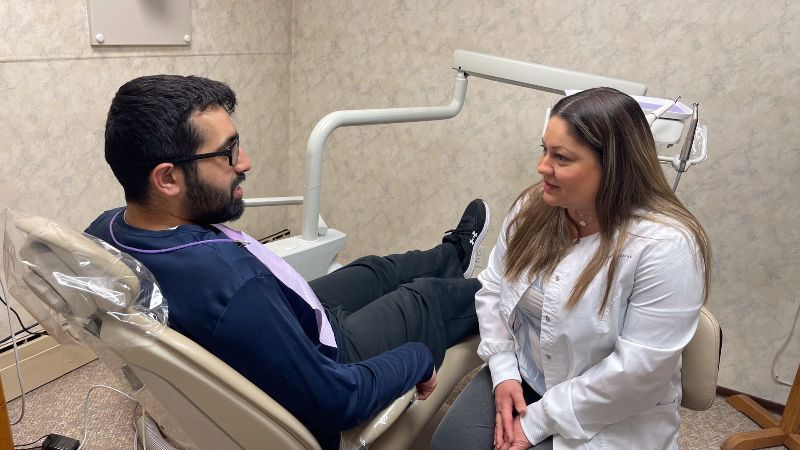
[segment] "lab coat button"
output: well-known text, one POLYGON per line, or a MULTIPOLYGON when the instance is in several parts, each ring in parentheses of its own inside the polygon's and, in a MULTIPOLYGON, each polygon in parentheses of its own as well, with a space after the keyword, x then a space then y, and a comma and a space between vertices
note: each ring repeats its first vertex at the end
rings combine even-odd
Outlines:
POLYGON ((548 354, 545 354, 545 358, 548 360, 552 359, 550 358, 552 357, 548 354))
POLYGON ((550 321, 550 316, 548 315, 545 316, 545 321, 548 322, 550 321))
POLYGON ((555 278, 556 281, 559 281, 560 279, 559 275, 558 277, 557 275, 555 278))

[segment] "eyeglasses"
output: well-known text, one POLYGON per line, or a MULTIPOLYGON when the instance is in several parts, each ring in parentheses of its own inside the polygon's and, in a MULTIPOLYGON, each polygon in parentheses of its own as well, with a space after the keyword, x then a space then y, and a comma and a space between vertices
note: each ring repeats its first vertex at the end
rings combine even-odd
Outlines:
POLYGON ((215 157, 226 156, 231 167, 238 163, 239 151, 239 139, 237 138, 227 147, 221 151, 199 154, 179 158, 169 161, 174 164, 215 157))

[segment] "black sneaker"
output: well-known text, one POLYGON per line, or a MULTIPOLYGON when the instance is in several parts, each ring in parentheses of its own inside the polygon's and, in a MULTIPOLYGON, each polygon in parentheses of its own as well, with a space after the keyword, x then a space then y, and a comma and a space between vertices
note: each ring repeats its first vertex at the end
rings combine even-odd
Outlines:
POLYGON ((461 266, 464 271, 464 277, 468 279, 471 275, 475 266, 477 251, 490 226, 490 214, 488 206, 482 199, 476 199, 468 204, 462 216, 460 221, 455 229, 447 231, 442 240, 443 243, 452 243, 456 248, 461 261, 461 266))

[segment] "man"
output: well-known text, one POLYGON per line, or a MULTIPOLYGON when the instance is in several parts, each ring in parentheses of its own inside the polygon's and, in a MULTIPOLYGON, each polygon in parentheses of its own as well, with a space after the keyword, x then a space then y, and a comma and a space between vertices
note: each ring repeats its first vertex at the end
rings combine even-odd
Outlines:
POLYGON ((306 283, 291 267, 247 235, 219 224, 237 219, 244 213, 242 182, 251 166, 230 116, 237 105, 234 92, 225 84, 202 78, 163 75, 137 78, 122 86, 111 103, 106 126, 105 158, 124 190, 127 206, 103 213, 86 231, 135 256, 154 274, 169 305, 169 325, 209 350, 264 390, 302 421, 326 448, 337 446, 339 432, 363 422, 415 384, 423 400, 436 388, 436 367, 441 364, 446 348, 478 330, 473 298, 480 285, 476 279, 465 279, 472 271, 475 251, 489 226, 489 211, 481 199, 470 204, 456 229, 445 235, 443 243, 430 250, 383 257, 371 256, 359 259, 333 273, 306 283))

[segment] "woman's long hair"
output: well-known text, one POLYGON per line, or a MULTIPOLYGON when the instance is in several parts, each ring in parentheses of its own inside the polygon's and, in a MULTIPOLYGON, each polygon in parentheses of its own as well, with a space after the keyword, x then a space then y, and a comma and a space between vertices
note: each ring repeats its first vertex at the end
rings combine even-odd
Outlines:
MULTIPOLYGON (((658 161, 654 139, 641 108, 632 97, 612 88, 593 88, 561 99, 553 108, 552 116, 565 120, 572 136, 593 150, 599 161, 602 173, 595 204, 596 216, 600 229, 600 245, 576 282, 566 305, 568 309, 574 307, 585 292, 588 286, 611 257, 599 314, 605 309, 617 267, 617 263, 637 208, 653 211, 684 226, 691 234, 699 250, 704 270, 704 303, 707 298, 710 273, 710 243, 704 230, 697 220, 683 205, 670 188, 658 161)), ((551 206, 544 202, 542 181, 521 192, 515 203, 522 202, 520 211, 508 225, 506 232, 509 237, 508 248, 505 258, 505 277, 510 280, 529 279, 540 272, 551 274, 573 243, 570 235, 577 232, 577 226, 568 218, 566 209, 551 206)), ((647 220, 659 220, 649 216, 647 220)))

